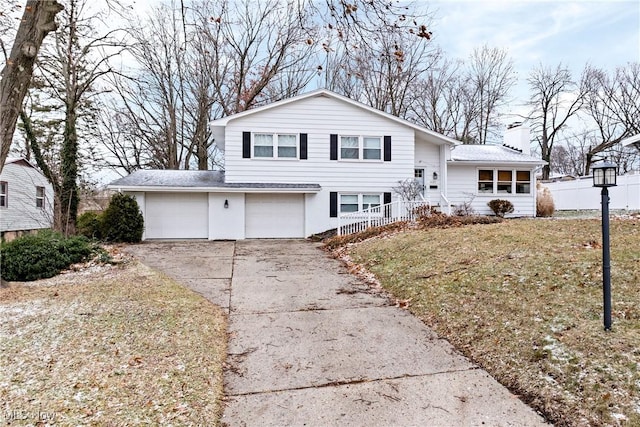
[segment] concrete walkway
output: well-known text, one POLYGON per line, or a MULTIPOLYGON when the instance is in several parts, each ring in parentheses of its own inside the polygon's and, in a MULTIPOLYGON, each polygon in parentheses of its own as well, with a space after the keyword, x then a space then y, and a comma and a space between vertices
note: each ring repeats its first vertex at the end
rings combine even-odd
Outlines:
POLYGON ((543 419, 482 370, 475 366, 408 312, 390 305, 386 298, 370 293, 368 286, 346 272, 341 263, 329 257, 314 244, 298 240, 249 240, 234 242, 175 242, 147 243, 131 247, 131 251, 145 263, 164 272, 229 311, 230 331, 228 365, 225 375, 226 406, 222 422, 230 426, 437 426, 529 426, 544 425, 543 419))

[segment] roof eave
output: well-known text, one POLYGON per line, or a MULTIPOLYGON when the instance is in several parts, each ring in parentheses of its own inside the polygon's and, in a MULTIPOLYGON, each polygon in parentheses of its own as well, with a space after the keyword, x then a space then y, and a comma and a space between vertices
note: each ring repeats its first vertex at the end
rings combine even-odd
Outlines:
POLYGON ((280 188, 248 187, 194 187, 172 186, 145 186, 123 185, 108 185, 106 189, 114 190, 120 192, 181 192, 204 193, 284 193, 299 194, 316 193, 320 191, 321 187, 280 188))

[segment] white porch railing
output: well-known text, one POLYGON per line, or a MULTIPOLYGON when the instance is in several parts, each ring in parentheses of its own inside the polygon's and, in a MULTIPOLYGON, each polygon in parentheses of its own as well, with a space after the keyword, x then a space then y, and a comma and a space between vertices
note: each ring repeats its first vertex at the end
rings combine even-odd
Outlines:
POLYGON ((444 210, 443 213, 450 216, 451 214, 451 203, 444 194, 445 193, 440 193, 440 201, 441 211, 444 206, 444 210))
POLYGON ((339 215, 338 220, 337 234, 342 235, 355 233, 363 231, 371 227, 387 225, 399 221, 412 221, 416 219, 418 215, 417 208, 421 206, 429 206, 429 203, 425 201, 395 201, 390 203, 369 208, 361 211, 339 215))

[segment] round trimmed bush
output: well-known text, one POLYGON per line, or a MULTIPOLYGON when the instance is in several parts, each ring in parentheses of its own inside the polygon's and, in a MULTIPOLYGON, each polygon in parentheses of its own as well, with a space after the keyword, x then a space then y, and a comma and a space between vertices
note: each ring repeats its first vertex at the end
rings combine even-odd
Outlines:
POLYGON ((55 276, 72 264, 84 261, 93 253, 94 249, 90 242, 83 236, 75 236, 67 238, 58 233, 47 230, 43 230, 34 235, 27 235, 23 236, 3 245, 0 252, 2 267, 0 274, 5 281, 31 281, 55 276))
POLYGON ((494 199, 487 203, 490 208, 495 214, 497 216, 502 218, 506 214, 514 212, 514 207, 512 203, 508 200, 498 199, 494 199))
POLYGON ((134 197, 122 193, 118 193, 111 197, 109 205, 102 215, 102 235, 105 240, 113 242, 118 242, 135 243, 141 241, 144 228, 144 221, 143 216, 134 197))

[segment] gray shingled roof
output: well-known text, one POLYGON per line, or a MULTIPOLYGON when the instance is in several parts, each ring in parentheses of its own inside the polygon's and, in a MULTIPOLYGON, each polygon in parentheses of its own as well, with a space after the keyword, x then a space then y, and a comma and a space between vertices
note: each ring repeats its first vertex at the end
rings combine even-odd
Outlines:
POLYGON ((468 145, 458 145, 452 149, 451 159, 455 162, 497 162, 516 163, 520 162, 525 163, 533 163, 544 164, 545 162, 540 159, 533 156, 524 154, 517 150, 505 146, 495 145, 468 145))
POLYGON ((109 184, 109 187, 115 188, 120 187, 171 187, 200 188, 231 188, 264 189, 302 189, 317 190, 321 188, 319 184, 303 183, 290 184, 282 183, 225 183, 224 176, 224 172, 216 171, 180 170, 138 170, 127 176, 114 181, 109 184))

